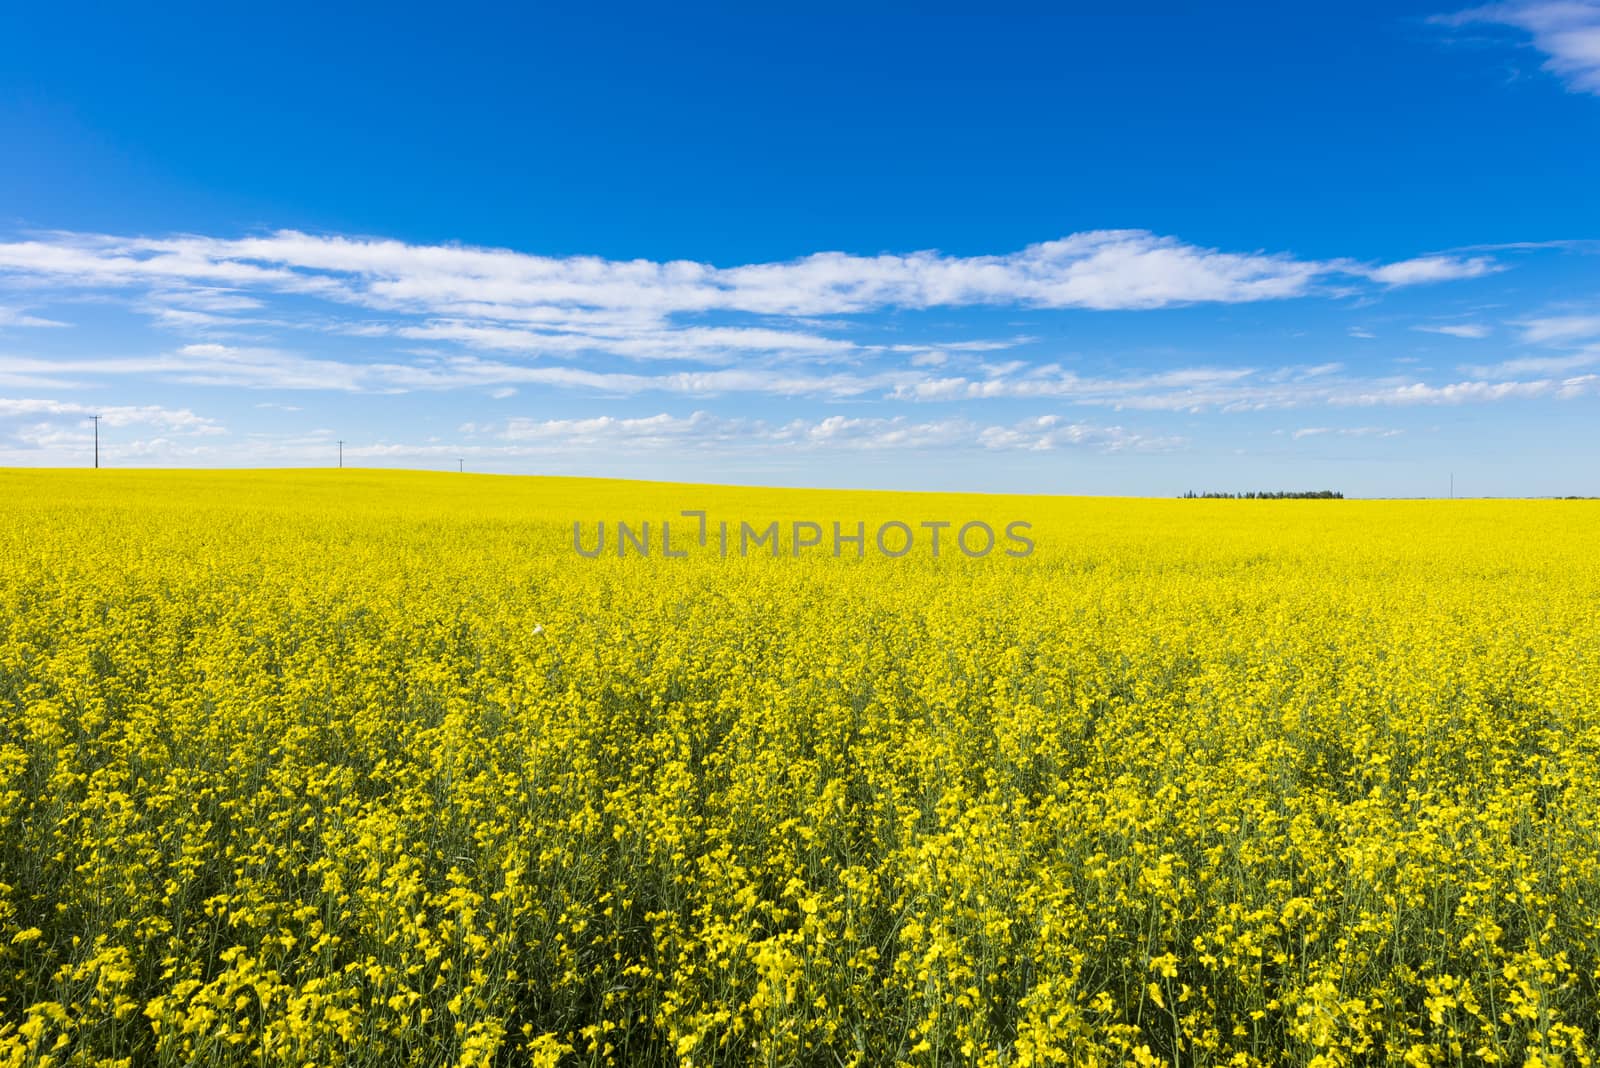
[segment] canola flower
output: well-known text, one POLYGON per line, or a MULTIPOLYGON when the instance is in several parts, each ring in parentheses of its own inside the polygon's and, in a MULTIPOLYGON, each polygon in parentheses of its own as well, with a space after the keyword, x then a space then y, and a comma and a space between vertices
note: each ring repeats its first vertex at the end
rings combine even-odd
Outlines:
POLYGON ((1600 1031, 1600 506, 1590 502, 1149 501, 858 494, 348 471, 318 472, 0 472, 0 1065, 521 1065, 1592 1064, 1600 1031), (570 547, 575 516, 671 516, 688 507, 783 522, 822 516, 873 523, 914 514, 1032 523, 1030 556, 579 558, 570 547))

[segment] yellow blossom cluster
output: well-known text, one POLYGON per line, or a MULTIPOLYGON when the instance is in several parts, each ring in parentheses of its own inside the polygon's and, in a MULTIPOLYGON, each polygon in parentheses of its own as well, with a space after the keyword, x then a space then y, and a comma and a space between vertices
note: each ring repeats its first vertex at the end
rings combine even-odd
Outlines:
POLYGON ((1594 1063, 1600 1028, 1600 504, 1589 502, 1158 501, 790 491, 345 470, 314 472, 0 472, 0 1068, 215 1065, 1545 1065, 1594 1063), (652 520, 688 510, 759 521, 1030 523, 1031 555, 580 555, 571 546, 575 522, 652 520))

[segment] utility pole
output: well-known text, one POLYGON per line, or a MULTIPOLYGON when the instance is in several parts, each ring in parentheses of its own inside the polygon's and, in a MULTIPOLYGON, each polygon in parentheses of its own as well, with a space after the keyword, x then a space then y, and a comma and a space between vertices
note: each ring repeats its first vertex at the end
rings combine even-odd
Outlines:
POLYGON ((342 439, 338 441, 339 456, 338 465, 341 470, 342 468, 342 447, 344 443, 342 439))
POLYGON ((91 417, 94 422, 94 468, 98 470, 99 466, 98 433, 98 424, 101 418, 100 414, 91 417))
POLYGON ((458 472, 464 473, 464 459, 458 459, 458 472))

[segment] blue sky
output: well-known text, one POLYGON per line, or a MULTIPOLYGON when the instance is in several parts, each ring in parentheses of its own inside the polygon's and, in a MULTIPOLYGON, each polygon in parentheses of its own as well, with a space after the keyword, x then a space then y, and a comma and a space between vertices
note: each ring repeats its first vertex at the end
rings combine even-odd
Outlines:
POLYGON ((1600 1, 1538 0, 1469 8, 1440 4, 1144 6, 1138 16, 993 4, 981 11, 809 6, 803 17, 707 7, 505 12, 488 7, 223 10, 11 7, 0 13, 0 465, 82 465, 97 412, 107 466, 292 466, 329 464, 343 438, 347 464, 783 484, 1165 495, 1204 489, 1329 488, 1370 495, 1474 495, 1600 493, 1600 1))

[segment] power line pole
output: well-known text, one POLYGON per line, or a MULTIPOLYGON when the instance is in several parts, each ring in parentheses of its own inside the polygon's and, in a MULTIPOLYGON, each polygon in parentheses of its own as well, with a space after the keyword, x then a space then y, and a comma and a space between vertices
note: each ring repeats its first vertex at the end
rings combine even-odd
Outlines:
POLYGON ((464 473, 464 459, 458 459, 458 472, 464 473))
POLYGON ((101 416, 95 415, 91 417, 94 422, 94 468, 99 469, 98 430, 98 426, 101 416))
POLYGON ((339 456, 338 465, 341 470, 342 468, 342 447, 344 443, 342 439, 338 441, 339 456))

